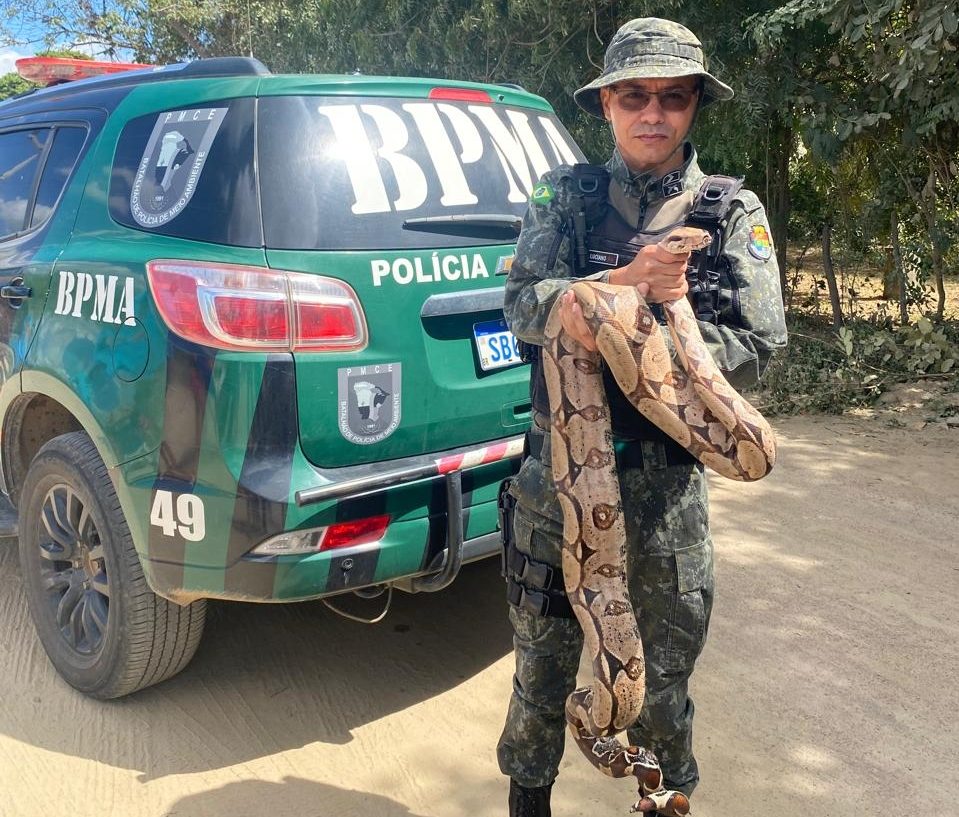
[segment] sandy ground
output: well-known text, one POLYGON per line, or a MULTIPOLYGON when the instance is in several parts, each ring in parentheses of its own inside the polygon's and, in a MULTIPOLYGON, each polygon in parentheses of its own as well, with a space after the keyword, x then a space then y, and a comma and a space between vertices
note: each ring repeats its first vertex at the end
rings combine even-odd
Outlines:
MULTIPOLYGON (((199 654, 183 675, 123 701, 104 704, 85 699, 57 679, 39 646, 25 608, 14 540, 0 541, 0 815, 14 817, 65 813, 75 817, 306 817, 504 816, 506 783, 496 768, 494 750, 510 687, 512 657, 498 568, 492 561, 468 567, 453 588, 432 596, 398 596, 387 621, 372 628, 340 619, 318 603, 282 606, 215 604, 199 654)), ((919 814, 959 816, 957 697, 959 661, 959 430, 891 428, 877 419, 805 418, 780 421, 781 461, 771 478, 752 486, 712 483, 718 593, 710 639, 692 684, 697 710, 696 743, 704 777, 693 803, 697 817, 919 814)), ((603 779, 570 745, 554 792, 555 816, 625 814, 633 794, 627 782, 603 779)))

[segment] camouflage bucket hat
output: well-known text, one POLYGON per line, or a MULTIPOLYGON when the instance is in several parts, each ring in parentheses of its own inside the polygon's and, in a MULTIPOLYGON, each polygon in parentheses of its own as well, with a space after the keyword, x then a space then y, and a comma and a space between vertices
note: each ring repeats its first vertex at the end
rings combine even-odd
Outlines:
POLYGON ((599 118, 604 118, 600 95, 600 88, 631 79, 668 78, 690 76, 701 76, 703 83, 703 104, 716 100, 729 100, 735 95, 732 89, 707 72, 701 42, 689 29, 675 22, 658 18, 638 18, 625 23, 612 38, 606 50, 603 71, 599 77, 574 93, 575 102, 588 113, 599 118))

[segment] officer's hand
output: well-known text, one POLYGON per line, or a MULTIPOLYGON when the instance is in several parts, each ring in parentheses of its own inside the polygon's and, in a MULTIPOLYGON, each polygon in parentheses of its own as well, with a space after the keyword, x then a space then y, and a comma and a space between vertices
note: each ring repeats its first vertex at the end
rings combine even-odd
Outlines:
POLYGON ((560 317, 565 332, 589 351, 596 351, 598 347, 591 331, 586 322, 581 309, 572 292, 566 292, 561 296, 560 307, 560 317))
POLYGON ((649 288, 644 298, 651 303, 659 303, 676 300, 686 295, 688 286, 685 275, 690 253, 673 254, 657 244, 644 246, 629 264, 611 271, 608 279, 611 284, 639 286, 644 284, 649 288))

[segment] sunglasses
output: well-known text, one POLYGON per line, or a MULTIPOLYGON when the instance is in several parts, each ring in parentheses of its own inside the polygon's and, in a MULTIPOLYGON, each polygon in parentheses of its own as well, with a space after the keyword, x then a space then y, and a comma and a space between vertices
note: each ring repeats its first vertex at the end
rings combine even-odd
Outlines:
POLYGON ((614 94, 618 106, 625 111, 634 112, 641 111, 647 107, 654 96, 658 98, 660 107, 666 112, 678 112, 685 111, 699 94, 699 88, 673 88, 662 91, 648 91, 640 88, 627 86, 621 87, 609 86, 609 90, 614 94))

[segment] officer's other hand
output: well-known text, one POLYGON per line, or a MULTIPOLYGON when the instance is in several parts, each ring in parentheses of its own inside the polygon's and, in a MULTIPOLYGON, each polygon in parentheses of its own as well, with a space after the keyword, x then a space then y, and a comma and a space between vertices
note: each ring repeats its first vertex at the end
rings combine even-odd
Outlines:
POLYGON ((657 244, 644 246, 628 265, 611 271, 608 279, 611 284, 649 287, 644 296, 649 303, 660 303, 679 299, 686 295, 688 288, 685 274, 690 254, 676 254, 669 252, 657 244))
POLYGON ((581 309, 572 292, 566 292, 561 296, 560 307, 560 317, 565 332, 589 351, 596 351, 598 347, 591 331, 586 322, 581 309))

